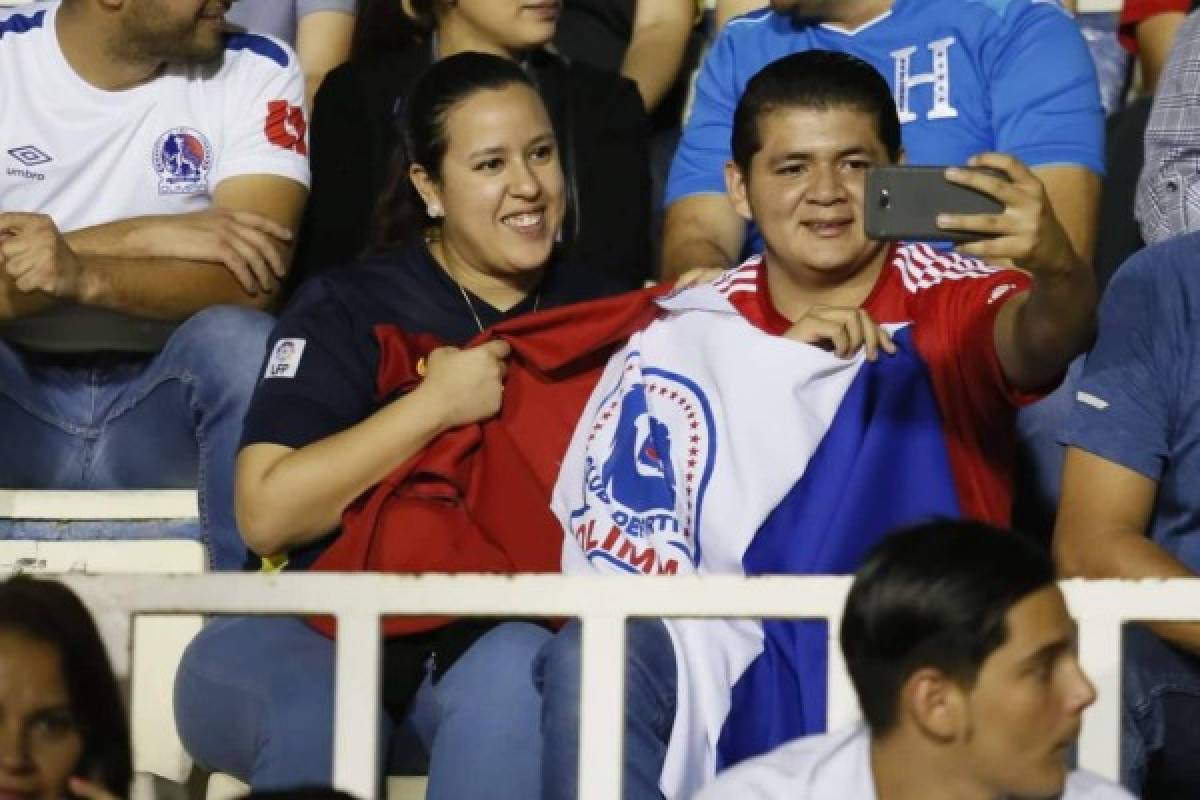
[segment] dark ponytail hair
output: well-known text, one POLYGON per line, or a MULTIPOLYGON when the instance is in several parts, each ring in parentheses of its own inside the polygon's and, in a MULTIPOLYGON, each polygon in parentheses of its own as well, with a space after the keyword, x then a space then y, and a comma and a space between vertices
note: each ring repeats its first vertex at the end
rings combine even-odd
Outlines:
POLYGON ((515 84, 526 86, 536 92, 533 82, 516 62, 496 55, 473 52, 463 52, 443 59, 430 66, 413 87, 396 121, 399 131, 399 141, 392 155, 385 185, 374 211, 371 237, 373 248, 380 249, 395 245, 421 235, 435 221, 427 215, 425 206, 409 177, 410 166, 419 164, 434 181, 440 181, 442 164, 448 147, 447 116, 455 107, 480 91, 497 91, 515 84))

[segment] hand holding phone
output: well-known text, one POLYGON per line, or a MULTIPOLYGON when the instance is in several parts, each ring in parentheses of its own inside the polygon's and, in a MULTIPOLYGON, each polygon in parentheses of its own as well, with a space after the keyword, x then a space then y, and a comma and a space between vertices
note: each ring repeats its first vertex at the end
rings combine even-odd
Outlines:
POLYGON ((1052 208, 1042 182, 1021 162, 1010 155, 987 153, 970 158, 966 167, 889 167, 868 171, 866 194, 866 233, 874 238, 945 241, 957 242, 956 251, 992 262, 1008 261, 1028 270, 1064 268, 1080 261, 1052 208), (897 221, 889 225, 880 222, 884 199, 878 192, 890 188, 880 180, 898 172, 908 176, 886 197, 886 205, 898 209, 890 215, 897 221), (872 173, 880 173, 873 182, 872 173), (911 205, 914 210, 901 211, 911 205))
POLYGON ((1004 205, 986 193, 951 182, 946 177, 946 167, 898 165, 870 168, 866 176, 865 203, 865 232, 872 239, 884 240, 969 242, 984 238, 985 234, 967 230, 957 231, 946 230, 936 223, 940 213, 971 214, 994 214, 1004 211, 1004 205))
POLYGON ((984 234, 987 238, 960 245, 957 251, 989 261, 1009 260, 1017 266, 1033 272, 1072 270, 1082 262, 1057 217, 1043 184, 1033 172, 1016 158, 1004 154, 986 153, 971 158, 968 163, 969 169, 953 168, 947 170, 946 179, 959 186, 986 193, 1004 205, 1002 213, 983 214, 942 213, 936 222, 944 229, 984 234), (1003 173, 1006 178, 998 178, 973 169, 983 167, 1003 173))

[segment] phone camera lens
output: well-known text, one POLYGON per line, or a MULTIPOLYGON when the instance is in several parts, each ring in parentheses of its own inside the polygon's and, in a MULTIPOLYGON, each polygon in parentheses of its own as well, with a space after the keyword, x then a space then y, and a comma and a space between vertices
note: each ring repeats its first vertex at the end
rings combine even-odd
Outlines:
POLYGON ((879 195, 879 204, 881 208, 890 208, 890 195, 888 189, 881 189, 879 195))

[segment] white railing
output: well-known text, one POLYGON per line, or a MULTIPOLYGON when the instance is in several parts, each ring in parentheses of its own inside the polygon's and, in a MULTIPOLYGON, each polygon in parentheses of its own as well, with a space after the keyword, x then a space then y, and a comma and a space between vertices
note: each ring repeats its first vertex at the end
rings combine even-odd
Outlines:
POLYGON ((197 492, 192 490, 23 490, 0 489, 0 518, 35 520, 73 521, 78 520, 132 520, 191 519, 199 517, 197 492))
MULTIPOLYGON (((849 577, 686 577, 436 576, 293 574, 276 576, 211 574, 201 576, 71 575, 63 577, 99 616, 201 612, 332 614, 338 619, 334 784, 360 797, 374 799, 377 789, 377 748, 380 672, 380 617, 388 614, 518 617, 581 617, 583 625, 581 736, 580 800, 619 800, 622 733, 624 622, 635 617, 689 617, 826 618, 835 637, 849 577)), ((1120 625, 1127 620, 1200 620, 1200 579, 1176 579, 1163 581, 1066 581, 1063 585, 1072 612, 1079 624, 1081 657, 1098 690, 1099 700, 1086 714, 1080 745, 1080 765, 1112 778, 1118 767, 1120 625)), ((856 714, 837 646, 831 641, 830 726, 851 719, 856 714)))

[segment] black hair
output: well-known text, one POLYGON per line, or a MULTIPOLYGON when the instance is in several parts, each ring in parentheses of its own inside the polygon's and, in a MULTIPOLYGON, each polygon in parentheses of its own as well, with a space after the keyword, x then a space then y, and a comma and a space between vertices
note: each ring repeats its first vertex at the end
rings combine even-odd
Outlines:
POLYGON ((306 785, 286 789, 254 790, 242 796, 240 800, 358 800, 355 796, 345 791, 322 785, 306 785))
POLYGON ((86 772, 80 776, 99 783, 118 797, 127 796, 132 778, 132 760, 128 724, 119 689, 103 643, 91 615, 76 595, 61 583, 18 576, 0 583, 0 632, 12 633, 52 646, 58 653, 72 713, 79 724, 84 744, 79 764, 86 772))
POLYGON ((384 189, 375 208, 372 241, 376 247, 386 247, 418 236, 433 223, 409 177, 410 166, 419 164, 434 181, 440 180, 442 163, 448 146, 446 123, 449 111, 479 91, 500 90, 515 84, 525 86, 536 92, 533 82, 517 63, 499 56, 474 52, 463 52, 435 62, 419 79, 406 99, 402 113, 397 119, 400 137, 392 156, 384 189))
POLYGON ((751 78, 735 110, 731 142, 732 158, 744 175, 748 174, 752 158, 762 147, 760 124, 763 117, 773 112, 792 108, 815 110, 853 110, 872 114, 875 118, 878 137, 893 162, 898 159, 902 148, 899 120, 891 90, 883 77, 867 62, 846 53, 821 50, 808 50, 792 54, 771 63, 751 78))
POLYGON ((1055 583, 1055 569, 1047 553, 1022 535, 973 521, 938 521, 893 534, 874 549, 857 573, 846 602, 840 633, 841 645, 863 714, 874 737, 883 736, 896 725, 902 688, 914 671, 926 667, 937 668, 964 688, 971 688, 985 659, 1007 640, 1006 613, 1023 598, 1055 583))
POLYGON ((406 13, 402 0, 359 0, 351 47, 351 60, 358 62, 376 55, 400 52, 415 44, 427 42, 431 31, 425 16, 414 17, 406 13))

